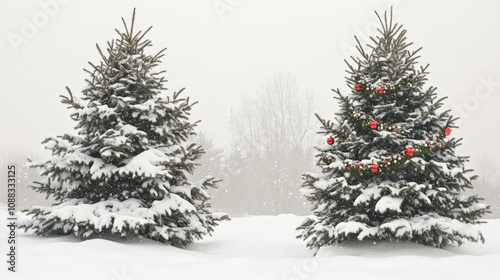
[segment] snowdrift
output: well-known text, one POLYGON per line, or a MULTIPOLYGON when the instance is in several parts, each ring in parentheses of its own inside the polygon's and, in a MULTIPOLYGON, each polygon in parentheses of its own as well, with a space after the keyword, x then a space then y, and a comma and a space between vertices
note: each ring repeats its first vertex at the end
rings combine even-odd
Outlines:
MULTIPOLYGON (((113 238, 82 241, 72 237, 43 238, 19 231, 17 236, 18 246, 18 264, 16 273, 9 272, 4 260, 0 274, 0 279, 93 279, 100 280, 207 279, 274 279, 293 280, 316 279, 447 279, 498 279, 500 254, 500 220, 488 220, 487 224, 479 226, 486 238, 486 244, 468 243, 461 247, 451 247, 440 249, 404 242, 385 242, 367 241, 346 243, 341 246, 322 248, 314 257, 314 252, 307 249, 303 241, 296 239, 296 228, 305 218, 292 215, 238 217, 219 226, 212 236, 197 242, 186 249, 180 249, 140 238, 126 241, 113 238)), ((1 254, 6 257, 7 243, 7 228, 3 225, 0 229, 1 254)), ((6 222, 6 211, 4 207, 0 212, 0 219, 6 222)))

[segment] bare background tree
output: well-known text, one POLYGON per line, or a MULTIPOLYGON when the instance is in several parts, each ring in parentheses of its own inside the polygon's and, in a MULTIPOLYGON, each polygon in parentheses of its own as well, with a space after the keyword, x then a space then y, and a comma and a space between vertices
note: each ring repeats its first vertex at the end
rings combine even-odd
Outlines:
POLYGON ((485 215, 485 218, 500 218, 500 186, 499 188, 500 173, 494 157, 485 154, 480 157, 478 163, 478 168, 473 171, 480 176, 473 182, 474 188, 470 192, 477 194, 481 197, 485 199, 484 203, 489 204, 491 208, 490 207, 491 214, 485 215))
POLYGON ((303 214, 308 212, 304 199, 300 196, 299 191, 301 184, 301 174, 313 168, 314 164, 314 152, 311 144, 314 134, 314 106, 311 91, 301 91, 294 76, 284 73, 277 73, 265 81, 255 95, 244 97, 240 107, 232 111, 229 120, 231 136, 231 145, 226 152, 224 159, 224 182, 218 194, 213 203, 232 214, 271 214, 288 213, 303 214))

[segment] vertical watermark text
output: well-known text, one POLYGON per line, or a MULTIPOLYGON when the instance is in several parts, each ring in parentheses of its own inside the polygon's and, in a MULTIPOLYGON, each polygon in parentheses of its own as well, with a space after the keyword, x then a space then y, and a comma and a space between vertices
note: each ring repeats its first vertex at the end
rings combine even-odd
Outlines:
POLYGON ((7 262, 8 266, 7 269, 12 272, 16 272, 17 264, 17 241, 16 237, 17 229, 16 206, 16 165, 9 165, 7 168, 7 218, 7 229, 8 227, 7 236, 7 262))

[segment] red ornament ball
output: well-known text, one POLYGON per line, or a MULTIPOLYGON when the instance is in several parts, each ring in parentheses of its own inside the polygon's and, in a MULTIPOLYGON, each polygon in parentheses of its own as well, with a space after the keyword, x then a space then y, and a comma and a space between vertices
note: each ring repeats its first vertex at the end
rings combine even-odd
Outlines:
POLYGON ((333 145, 334 143, 334 138, 330 137, 328 138, 327 139, 327 144, 329 145, 333 145))
POLYGON ((376 164, 372 164, 370 167, 371 172, 375 174, 379 172, 379 166, 376 164))
POLYGON ((371 122, 370 120, 369 127, 369 128, 373 130, 377 130, 378 128, 378 123, 376 121, 372 120, 371 122))
POLYGON ((450 135, 452 130, 448 127, 447 126, 444 130, 444 132, 445 136, 449 136, 450 135))
POLYGON ((405 153, 406 156, 411 157, 414 155, 414 149, 413 147, 409 147, 407 148, 406 148, 404 153, 405 153))
POLYGON ((379 95, 383 95, 385 92, 385 88, 383 87, 379 87, 377 90, 377 92, 379 95))
POLYGON ((362 89, 362 85, 360 84, 356 84, 354 88, 356 92, 360 92, 362 89))

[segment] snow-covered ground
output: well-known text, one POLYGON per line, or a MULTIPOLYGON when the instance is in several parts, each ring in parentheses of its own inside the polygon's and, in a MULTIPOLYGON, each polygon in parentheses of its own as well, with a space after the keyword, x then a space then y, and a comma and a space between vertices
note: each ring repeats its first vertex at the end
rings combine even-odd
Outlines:
MULTIPOLYGON (((44 238, 18 232, 18 273, 8 272, 6 261, 2 261, 0 279, 66 279, 70 280, 85 279, 121 280, 184 279, 284 279, 288 280, 325 279, 331 280, 340 279, 426 279, 500 279, 500 220, 488 220, 488 224, 480 226, 486 238, 486 244, 467 244, 458 248, 437 249, 410 243, 390 243, 356 242, 334 247, 321 249, 316 256, 306 248, 301 240, 295 239, 295 228, 305 218, 290 215, 235 218, 218 226, 213 236, 197 242, 186 249, 180 249, 141 239, 123 242, 115 240, 96 239, 82 242, 71 237, 44 238)), ((0 226, 0 254, 6 258, 7 238, 7 226, 0 226)), ((0 220, 7 224, 5 207, 0 209, 0 220)))

